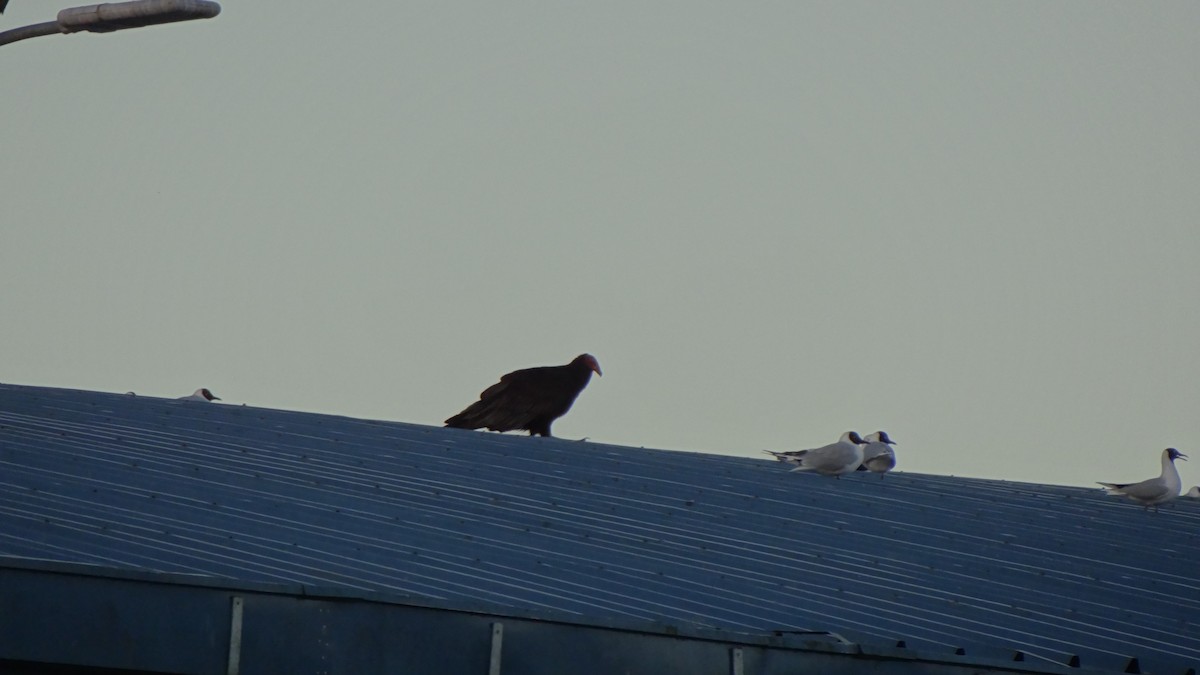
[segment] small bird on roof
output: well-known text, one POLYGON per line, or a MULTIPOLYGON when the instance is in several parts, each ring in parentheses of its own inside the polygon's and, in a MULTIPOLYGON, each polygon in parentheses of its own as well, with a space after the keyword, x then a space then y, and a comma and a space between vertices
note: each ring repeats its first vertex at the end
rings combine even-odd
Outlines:
POLYGON ((524 369, 505 374, 498 382, 482 392, 479 400, 444 422, 447 427, 470 429, 486 428, 493 431, 527 430, 530 435, 551 436, 551 426, 554 421, 567 413, 580 393, 589 382, 592 373, 603 376, 597 359, 589 354, 580 354, 567 365, 524 369))
POLYGON ((1098 482, 1106 489, 1108 494, 1127 496, 1147 508, 1154 506, 1157 512, 1157 505, 1174 499, 1179 495, 1182 484, 1174 463, 1175 459, 1187 459, 1186 455, 1173 448, 1166 448, 1161 455, 1161 464, 1162 468, 1160 476, 1131 484, 1117 484, 1098 482))
POLYGON ((215 396, 206 388, 199 388, 192 395, 181 397, 176 400, 199 401, 208 402, 221 399, 215 396))
POLYGON ((881 430, 868 435, 864 438, 865 444, 863 451, 863 460, 857 470, 862 471, 870 471, 881 475, 893 469, 896 464, 895 454, 891 446, 894 442, 885 431, 881 430))
POLYGON ((1194 486, 1189 489, 1185 495, 1187 497, 1200 499, 1200 486, 1194 486))
POLYGON ((792 471, 814 471, 822 475, 838 477, 843 474, 855 471, 863 460, 863 440, 856 431, 846 431, 836 443, 817 448, 785 452, 763 451, 774 456, 780 461, 790 463, 796 466, 792 471))

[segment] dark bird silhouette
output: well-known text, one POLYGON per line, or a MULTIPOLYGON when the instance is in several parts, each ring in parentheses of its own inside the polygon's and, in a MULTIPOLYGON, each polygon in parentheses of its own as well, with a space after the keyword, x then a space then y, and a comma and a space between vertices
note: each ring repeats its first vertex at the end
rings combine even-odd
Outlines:
POLYGON ((602 376, 598 360, 589 354, 582 354, 566 365, 524 369, 511 372, 501 377, 500 381, 483 391, 479 400, 445 422, 445 426, 468 429, 486 428, 493 431, 528 430, 530 435, 551 436, 551 426, 554 421, 568 412, 576 398, 589 382, 592 372, 602 376))
POLYGON ((178 398, 178 400, 200 401, 209 402, 216 400, 221 400, 220 398, 216 397, 206 388, 202 388, 196 390, 192 395, 178 398))

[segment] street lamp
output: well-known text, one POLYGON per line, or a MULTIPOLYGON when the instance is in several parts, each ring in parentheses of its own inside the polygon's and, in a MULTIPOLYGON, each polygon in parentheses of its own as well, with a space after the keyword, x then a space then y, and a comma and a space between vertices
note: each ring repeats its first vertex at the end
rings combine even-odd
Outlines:
POLYGON ((106 32, 172 22, 216 17, 220 11, 219 3, 208 0, 134 0, 129 2, 109 3, 64 9, 59 12, 56 20, 0 32, 0 46, 38 36, 82 31, 97 32, 106 32))

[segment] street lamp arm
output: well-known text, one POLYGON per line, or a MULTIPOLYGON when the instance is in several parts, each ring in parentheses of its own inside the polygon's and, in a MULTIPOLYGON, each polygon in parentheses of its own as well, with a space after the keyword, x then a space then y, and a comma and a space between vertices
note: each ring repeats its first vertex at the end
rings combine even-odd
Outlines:
POLYGON ((133 0, 128 2, 108 3, 63 9, 58 13, 57 20, 0 32, 0 45, 45 35, 86 31, 99 33, 187 20, 212 18, 220 14, 220 4, 211 0, 133 0))
POLYGON ((196 19, 216 17, 220 11, 220 4, 207 0, 136 0, 128 2, 107 3, 63 9, 58 13, 57 22, 63 32, 70 33, 79 31, 102 32, 196 19))
POLYGON ((63 32, 57 21, 46 22, 22 27, 0 32, 0 45, 3 45, 30 38, 60 33, 63 32))

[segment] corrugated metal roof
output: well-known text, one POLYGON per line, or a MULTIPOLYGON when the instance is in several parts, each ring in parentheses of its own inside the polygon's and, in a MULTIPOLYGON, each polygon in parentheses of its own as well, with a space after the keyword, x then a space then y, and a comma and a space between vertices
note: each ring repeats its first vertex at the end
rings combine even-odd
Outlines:
POLYGON ((0 555, 342 589, 360 593, 383 592, 602 617, 688 623, 731 631, 826 630, 880 642, 904 639, 911 648, 1024 651, 1025 658, 1119 669, 1133 656, 1146 671, 1182 673, 1200 662, 1200 502, 1179 500, 1155 514, 1098 490, 904 473, 827 478, 790 472, 772 460, 622 447, 245 407, 0 384, 0 555))

